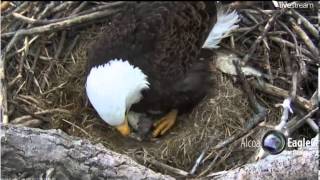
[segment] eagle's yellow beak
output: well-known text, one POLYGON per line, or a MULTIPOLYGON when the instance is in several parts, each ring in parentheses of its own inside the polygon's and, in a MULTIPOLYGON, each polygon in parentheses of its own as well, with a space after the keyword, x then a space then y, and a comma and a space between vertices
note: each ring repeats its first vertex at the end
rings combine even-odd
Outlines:
POLYGON ((124 136, 128 136, 130 133, 130 129, 127 118, 127 116, 126 114, 124 122, 116 127, 119 132, 124 136))

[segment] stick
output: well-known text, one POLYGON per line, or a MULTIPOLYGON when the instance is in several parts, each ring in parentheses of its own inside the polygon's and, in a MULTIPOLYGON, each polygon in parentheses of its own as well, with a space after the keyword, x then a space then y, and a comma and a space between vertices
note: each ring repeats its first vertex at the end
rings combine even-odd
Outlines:
POLYGON ((8 124, 9 121, 8 116, 7 99, 7 88, 5 82, 5 68, 4 70, 5 60, 4 62, 5 57, 4 56, 6 55, 3 55, 0 60, 0 114, 1 122, 4 124, 8 124))
POLYGON ((308 36, 298 24, 294 22, 295 21, 291 18, 290 17, 289 21, 293 29, 300 37, 304 42, 309 49, 314 55, 316 57, 320 56, 319 55, 319 52, 318 47, 317 49, 311 40, 308 36))
MULTIPOLYGON (((284 44, 289 47, 292 48, 296 49, 294 48, 296 48, 294 44, 286 40, 282 39, 278 37, 274 37, 272 36, 270 37, 269 38, 269 39, 279 44, 279 45, 283 45, 284 44)), ((316 61, 316 62, 320 62, 319 58, 314 57, 312 53, 309 51, 301 47, 300 48, 301 52, 310 58, 316 61)), ((303 59, 305 60, 307 61, 307 59, 303 59)), ((309 61, 308 62, 312 62, 310 61, 309 61)))
MULTIPOLYGON (((13 10, 13 12, 18 12, 23 9, 24 9, 28 6, 30 2, 26 1, 25 2, 20 5, 20 6, 13 10)), ((12 15, 12 13, 10 13, 5 16, 3 17, 6 18, 10 18, 12 15)))
POLYGON ((65 53, 64 58, 65 59, 69 56, 76 45, 80 37, 80 35, 77 35, 74 39, 71 44, 67 49, 65 53))
MULTIPOLYGON (((251 80, 250 83, 250 85, 259 90, 265 93, 273 95, 279 97, 285 98, 289 96, 289 92, 283 89, 272 85, 268 83, 264 82, 259 83, 259 82, 255 80, 251 80)), ((300 96, 296 96, 295 100, 294 101, 304 109, 308 111, 312 110, 312 105, 310 101, 300 96)))
POLYGON ((39 16, 36 18, 40 20, 44 18, 49 16, 52 11, 51 10, 56 6, 56 2, 54 1, 53 1, 49 3, 45 8, 39 15, 39 16))
POLYGON ((302 20, 301 21, 304 26, 315 38, 319 40, 320 39, 319 32, 307 19, 298 12, 296 10, 292 9, 289 9, 291 10, 286 13, 293 15, 296 19, 302 20))
POLYGON ((295 35, 291 30, 286 24, 279 20, 276 21, 289 33, 291 37, 294 42, 296 53, 299 54, 298 42, 295 35))
POLYGON ((124 5, 129 3, 130 2, 122 1, 116 1, 118 2, 114 2, 99 6, 95 7, 91 8, 93 9, 86 10, 82 12, 81 12, 78 14, 76 14, 77 16, 87 14, 89 14, 93 12, 104 10, 110 8, 117 8, 119 6, 124 5))
MULTIPOLYGON (((189 173, 180 169, 173 167, 163 163, 152 158, 146 158, 145 160, 149 162, 149 163, 154 165, 158 167, 159 169, 159 167, 169 171, 170 172, 175 174, 180 175, 185 177, 189 175, 189 173)), ((142 160, 142 158, 138 156, 137 155, 138 159, 142 160)))
POLYGON ((73 1, 67 1, 65 2, 64 2, 54 8, 53 8, 51 13, 56 13, 57 12, 62 11, 71 6, 72 4, 77 3, 79 2, 73 1))
POLYGON ((292 67, 291 69, 292 64, 290 56, 288 52, 287 47, 284 43, 282 49, 281 47, 281 52, 282 58, 284 62, 285 66, 285 71, 287 74, 288 75, 292 74, 292 67))
POLYGON ((271 18, 268 21, 261 35, 255 40, 250 49, 248 54, 243 58, 243 62, 241 62, 245 65, 250 58, 252 56, 256 49, 258 45, 266 35, 267 33, 270 29, 276 18, 277 18, 282 14, 278 12, 274 14, 273 14, 271 18))
POLYGON ((320 66, 318 69, 318 90, 317 88, 318 96, 318 106, 320 106, 320 66))
POLYGON ((267 67, 269 78, 270 76, 270 81, 272 85, 274 81, 273 73, 272 75, 270 61, 269 49, 267 43, 267 38, 264 38, 263 41, 263 45, 264 59, 267 67))
MULTIPOLYGON (((64 45, 66 39, 67 31, 63 31, 61 34, 61 38, 59 42, 58 48, 55 53, 54 58, 57 59, 58 59, 63 49, 64 45)), ((50 65, 48 66, 52 66, 52 61, 50 61, 50 65)))
POLYGON ((286 128, 285 134, 288 135, 292 134, 293 132, 304 124, 308 118, 310 118, 313 114, 319 110, 319 107, 316 107, 316 108, 312 110, 306 115, 291 126, 286 128))
POLYGON ((319 128, 317 124, 315 123, 313 119, 309 118, 307 118, 306 121, 308 124, 312 129, 315 133, 319 133, 319 128))
POLYGON ((29 24, 36 24, 37 21, 39 21, 39 20, 35 20, 35 19, 24 16, 18 13, 13 12, 12 15, 14 17, 19 20, 23 21, 29 24))
POLYGON ((28 113, 29 114, 31 115, 26 115, 19 117, 15 119, 10 123, 15 124, 19 124, 23 122, 28 119, 35 118, 42 120, 46 122, 48 122, 48 120, 39 115, 47 114, 56 113, 72 114, 69 111, 62 109, 59 108, 51 109, 44 110, 33 113, 28 110, 24 108, 22 108, 18 106, 21 109, 23 109, 23 111, 28 113))
POLYGON ((53 23, 55 23, 67 20, 71 18, 79 16, 88 14, 102 10, 108 9, 115 8, 121 5, 123 5, 126 3, 124 2, 115 2, 105 5, 98 7, 82 12, 80 12, 87 4, 88 2, 84 1, 86 2, 83 2, 73 11, 69 17, 65 17, 56 19, 49 20, 35 19, 30 18, 17 13, 14 13, 13 16, 20 20, 24 21, 27 23, 35 25, 45 25, 53 23))
POLYGON ((236 61, 233 61, 233 63, 235 67, 240 81, 242 85, 242 88, 244 92, 247 96, 249 101, 249 103, 251 107, 257 115, 258 114, 261 113, 259 112, 266 110, 257 102, 256 97, 251 90, 250 86, 245 77, 243 73, 242 72, 240 65, 240 62, 236 61))
POLYGON ((222 153, 222 150, 220 150, 213 160, 212 160, 206 169, 200 173, 198 177, 201 177, 211 170, 216 163, 219 157, 222 153))
MULTIPOLYGON (((263 21, 251 27, 249 27, 247 31, 243 33, 234 40, 237 41, 249 33, 253 31, 258 28, 258 27, 268 21, 266 20, 264 21, 263 21)), ((236 28, 235 31, 237 30, 236 28)))
POLYGON ((75 25, 78 25, 83 23, 88 22, 104 17, 109 16, 117 12, 119 12, 119 10, 106 10, 104 11, 91 13, 91 14, 84 15, 71 18, 67 20, 42 26, 36 27, 33 28, 20 30, 16 32, 11 32, 2 34, 1 37, 1 38, 10 37, 14 35, 16 36, 29 35, 40 33, 42 33, 52 31, 56 31, 71 27, 75 25))
POLYGON ((38 119, 29 119, 29 120, 24 122, 20 124, 17 124, 16 127, 31 127, 36 128, 40 127, 43 123, 43 121, 38 119))

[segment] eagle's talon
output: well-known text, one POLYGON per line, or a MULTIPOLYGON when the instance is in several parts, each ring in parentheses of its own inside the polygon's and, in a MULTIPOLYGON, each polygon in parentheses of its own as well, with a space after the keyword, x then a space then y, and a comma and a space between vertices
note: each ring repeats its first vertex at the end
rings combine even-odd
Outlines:
POLYGON ((173 110, 159 120, 152 125, 155 126, 155 129, 152 134, 154 136, 152 137, 157 137, 159 134, 162 135, 166 133, 175 123, 178 111, 177 110, 173 110))

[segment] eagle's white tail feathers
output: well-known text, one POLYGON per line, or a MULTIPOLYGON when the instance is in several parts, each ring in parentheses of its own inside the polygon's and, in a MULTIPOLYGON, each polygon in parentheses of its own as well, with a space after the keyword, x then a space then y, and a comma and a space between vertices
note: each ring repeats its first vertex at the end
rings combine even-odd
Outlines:
POLYGON ((207 49, 215 48, 219 48, 218 44, 219 44, 222 39, 228 36, 229 36, 230 31, 234 30, 234 29, 238 28, 238 24, 237 26, 236 23, 239 22, 239 16, 237 12, 235 11, 234 11, 230 13, 226 12, 221 8, 219 8, 217 14, 217 21, 216 23, 209 34, 202 48, 209 48, 207 49))

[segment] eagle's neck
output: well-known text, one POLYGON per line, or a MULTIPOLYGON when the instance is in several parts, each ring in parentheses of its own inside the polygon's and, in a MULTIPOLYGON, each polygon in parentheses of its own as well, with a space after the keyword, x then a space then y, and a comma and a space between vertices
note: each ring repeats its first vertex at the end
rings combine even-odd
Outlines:
POLYGON ((107 63, 99 66, 93 67, 90 72, 87 78, 86 87, 87 94, 90 101, 100 116, 111 125, 120 123, 123 119, 125 114, 124 113, 129 111, 130 107, 134 104, 140 101, 142 97, 141 91, 149 87, 149 83, 146 76, 139 67, 135 67, 125 60, 119 59, 113 59, 107 63))

